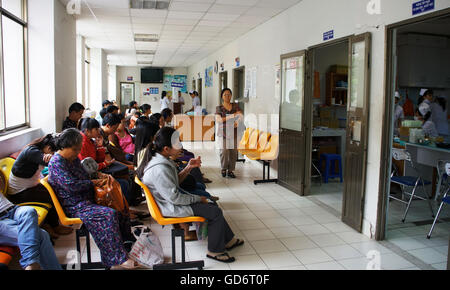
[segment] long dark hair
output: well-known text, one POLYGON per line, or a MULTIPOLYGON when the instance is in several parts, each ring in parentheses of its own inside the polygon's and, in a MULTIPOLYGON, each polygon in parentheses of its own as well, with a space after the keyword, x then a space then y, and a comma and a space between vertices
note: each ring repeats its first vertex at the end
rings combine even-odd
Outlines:
POLYGON ((158 131, 159 129, 159 125, 153 123, 148 121, 138 121, 140 122, 136 122, 136 129, 135 148, 134 161, 134 165, 137 166, 137 160, 138 154, 141 150, 145 149, 148 145, 152 143, 154 137, 158 131))
POLYGON ((147 149, 144 156, 142 161, 136 172, 138 177, 138 178, 142 179, 146 167, 156 153, 159 153, 163 151, 164 147, 172 148, 174 138, 179 138, 179 132, 174 129, 170 127, 163 127, 156 134, 154 142, 147 145, 147 149))
POLYGON ((140 108, 141 113, 144 114, 145 114, 146 111, 151 110, 151 105, 147 104, 143 104, 140 108))
POLYGON ((158 124, 159 127, 159 122, 162 116, 162 114, 158 113, 154 113, 156 114, 152 114, 150 117, 150 122, 157 124, 158 124))
POLYGON ((54 152, 55 152, 58 150, 57 146, 57 142, 56 135, 52 134, 48 134, 40 138, 34 140, 29 144, 26 147, 32 146, 37 147, 41 152, 47 146, 49 146, 51 151, 54 152))
POLYGON ((161 98, 161 99, 165 99, 163 98, 167 96, 167 92, 166 91, 162 91, 161 98))

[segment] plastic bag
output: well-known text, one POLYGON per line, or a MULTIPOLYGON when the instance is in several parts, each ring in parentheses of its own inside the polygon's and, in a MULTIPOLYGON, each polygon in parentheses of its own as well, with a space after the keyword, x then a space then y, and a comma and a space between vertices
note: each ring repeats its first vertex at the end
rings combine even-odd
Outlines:
POLYGON ((164 256, 162 247, 159 238, 153 233, 149 227, 145 226, 134 226, 132 232, 135 237, 136 237, 136 241, 133 246, 131 251, 129 254, 130 258, 136 261, 143 266, 151 268, 155 265, 164 263, 164 256), (139 236, 136 236, 135 229, 141 229, 141 232, 139 236))

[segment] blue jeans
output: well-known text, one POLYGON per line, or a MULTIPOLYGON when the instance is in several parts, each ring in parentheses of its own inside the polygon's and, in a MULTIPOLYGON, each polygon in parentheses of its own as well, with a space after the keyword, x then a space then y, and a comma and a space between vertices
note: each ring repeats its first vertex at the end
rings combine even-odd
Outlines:
POLYGON ((38 223, 38 216, 34 208, 24 206, 20 207, 16 206, 11 210, 7 214, 0 218, 0 244, 8 246, 18 246, 20 250, 22 258, 20 260, 20 265, 24 268, 34 263, 38 263, 43 270, 62 270, 55 253, 48 234, 45 230, 39 228, 38 223))

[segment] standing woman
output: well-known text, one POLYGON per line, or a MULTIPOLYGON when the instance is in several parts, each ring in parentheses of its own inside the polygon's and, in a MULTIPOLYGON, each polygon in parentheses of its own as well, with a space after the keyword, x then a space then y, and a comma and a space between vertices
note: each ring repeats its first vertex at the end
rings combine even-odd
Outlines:
POLYGON ((243 120, 243 114, 237 103, 231 103, 232 95, 231 89, 227 88, 222 90, 221 96, 223 101, 223 105, 216 107, 216 121, 218 124, 218 137, 223 137, 221 150, 220 151, 220 156, 222 172, 223 177, 227 176, 231 178, 235 178, 234 172, 236 163, 238 156, 237 140, 238 136, 238 129, 239 125, 243 120))
MULTIPOLYGON (((10 201, 16 204, 28 202, 37 202, 53 204, 52 200, 45 187, 40 184, 40 176, 41 172, 48 163, 56 150, 56 140, 51 133, 41 138, 35 140, 27 146, 19 155, 12 168, 9 179, 8 193, 10 201)), ((44 228, 48 231, 52 238, 56 238, 60 235, 70 234, 73 229, 59 225, 59 221, 55 207, 49 209, 44 228)))
POLYGON ((171 98, 168 97, 166 91, 163 91, 161 97, 161 111, 162 111, 167 108, 172 110, 173 105, 172 104, 171 98))

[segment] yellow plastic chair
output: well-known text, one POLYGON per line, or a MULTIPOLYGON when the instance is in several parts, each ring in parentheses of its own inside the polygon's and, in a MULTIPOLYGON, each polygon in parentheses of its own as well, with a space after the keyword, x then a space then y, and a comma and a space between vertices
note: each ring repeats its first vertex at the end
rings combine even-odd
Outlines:
POLYGON ((258 157, 266 148, 269 142, 269 141, 271 134, 267 132, 262 132, 259 136, 257 144, 255 149, 241 150, 240 149, 240 153, 249 157, 251 155, 254 159, 252 160, 259 160, 260 158, 258 157))
MULTIPOLYGON (((58 199, 58 198, 50 184, 48 182, 48 176, 40 180, 40 183, 46 188, 50 195, 58 215, 60 223, 65 226, 71 226, 76 229, 76 236, 77 258, 77 262, 76 269, 80 270, 89 269, 105 269, 106 267, 101 263, 91 261, 91 257, 90 236, 89 232, 83 224, 82 220, 78 218, 69 218, 65 213, 58 199), (86 240, 87 263, 81 263, 81 245, 80 238, 85 236, 86 240)), ((63 268, 66 268, 66 265, 63 265, 63 268)))
MULTIPOLYGON (((185 248, 184 229, 172 229, 172 264, 166 264, 154 265, 153 270, 170 270, 179 269, 198 268, 199 270, 203 269, 204 265, 204 260, 185 262, 185 248), (175 240, 177 236, 181 236, 182 258, 182 262, 177 264, 176 260, 175 245, 175 240)), ((199 222, 205 222, 205 218, 201 217, 183 217, 181 218, 165 217, 161 214, 160 210, 152 194, 147 186, 136 176, 135 181, 144 191, 147 200, 147 204, 151 215, 156 222, 162 226, 169 225, 184 223, 199 222)))
POLYGON ((238 149, 242 149, 242 150, 246 148, 248 144, 250 136, 254 129, 249 127, 248 127, 245 131, 242 137, 238 146, 238 149))
MULTIPOLYGON (((0 161, 0 173, 2 177, 3 182, 0 182, 0 189, 4 196, 8 198, 7 191, 8 193, 9 176, 12 169, 13 164, 15 160, 11 158, 5 158, 0 161)), ((38 224, 41 225, 47 216, 48 210, 52 208, 51 204, 35 202, 28 202, 26 203, 21 203, 16 205, 21 206, 28 206, 33 207, 36 211, 38 215, 38 224)))

